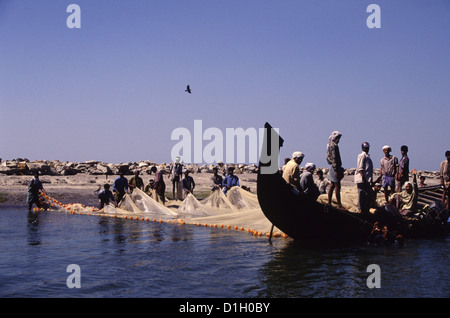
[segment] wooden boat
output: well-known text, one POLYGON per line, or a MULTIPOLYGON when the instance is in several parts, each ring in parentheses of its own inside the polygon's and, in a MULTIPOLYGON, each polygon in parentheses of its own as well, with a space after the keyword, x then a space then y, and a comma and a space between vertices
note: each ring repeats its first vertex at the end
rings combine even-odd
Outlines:
MULTIPOLYGON (((262 172, 262 167, 268 167, 271 163, 260 160, 257 181, 257 193, 260 206, 264 214, 274 225, 293 239, 304 240, 312 240, 316 242, 329 243, 345 241, 367 241, 376 221, 382 226, 386 225, 391 236, 396 236, 400 235, 405 238, 445 235, 448 231, 447 226, 448 211, 439 206, 434 201, 439 199, 439 187, 430 187, 420 191, 419 202, 422 208, 426 205, 430 205, 434 213, 420 217, 408 218, 392 215, 384 207, 380 207, 376 212, 365 215, 338 209, 334 206, 326 205, 297 194, 293 190, 278 171, 271 173, 262 172)), ((283 146, 283 140, 270 125, 266 122, 262 152, 278 161, 279 148, 283 146), (277 140, 279 143, 276 156, 271 156, 272 142, 277 140)))

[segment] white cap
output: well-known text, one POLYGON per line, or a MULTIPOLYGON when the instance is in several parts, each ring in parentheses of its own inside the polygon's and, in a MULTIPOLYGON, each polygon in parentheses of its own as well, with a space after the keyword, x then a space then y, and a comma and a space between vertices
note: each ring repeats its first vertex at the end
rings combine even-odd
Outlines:
POLYGON ((303 158, 304 156, 304 154, 302 152, 298 151, 297 151, 292 154, 292 158, 303 158))

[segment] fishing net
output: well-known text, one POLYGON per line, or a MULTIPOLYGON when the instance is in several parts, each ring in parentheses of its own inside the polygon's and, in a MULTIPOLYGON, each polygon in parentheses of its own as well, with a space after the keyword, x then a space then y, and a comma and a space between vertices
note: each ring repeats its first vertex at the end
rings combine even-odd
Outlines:
POLYGON ((219 190, 215 190, 211 195, 204 199, 200 201, 195 198, 192 194, 188 194, 177 210, 177 214, 178 213, 187 217, 195 217, 217 215, 232 212, 233 207, 227 199, 223 192, 219 190))
POLYGON ((167 207, 160 203, 139 189, 134 189, 132 193, 126 195, 117 208, 112 205, 106 206, 98 212, 113 215, 126 215, 132 217, 143 217, 166 221, 182 219, 184 223, 206 226, 228 228, 243 230, 261 235, 267 235, 271 230, 275 237, 283 234, 275 226, 272 230, 272 224, 264 215, 259 206, 257 196, 239 187, 233 187, 228 192, 227 196, 220 190, 213 191, 208 197, 202 200, 198 200, 190 193, 179 206, 173 205, 173 202, 168 202, 167 207))
POLYGON ((239 187, 233 187, 228 191, 227 196, 220 190, 216 190, 208 197, 201 201, 197 200, 191 195, 186 198, 178 210, 179 214, 185 214, 191 211, 195 211, 191 216, 193 218, 186 218, 186 220, 195 224, 204 224, 216 227, 224 227, 242 230, 246 230, 255 234, 268 234, 272 230, 273 235, 276 236, 283 234, 280 230, 272 226, 271 222, 265 217, 261 209, 256 195, 249 192, 239 187), (202 216, 197 216, 197 211, 201 211, 202 216))
MULTIPOLYGON (((341 189, 341 201, 342 205, 347 211, 356 213, 359 212, 358 205, 358 191, 356 187, 348 187, 350 188, 341 189)), ((376 197, 376 206, 382 206, 385 202, 385 198, 383 193, 379 192, 376 197)), ((318 197, 317 202, 324 204, 328 204, 328 194, 323 194, 318 197)), ((332 201, 332 205, 337 207, 337 202, 335 194, 333 192, 332 201)))

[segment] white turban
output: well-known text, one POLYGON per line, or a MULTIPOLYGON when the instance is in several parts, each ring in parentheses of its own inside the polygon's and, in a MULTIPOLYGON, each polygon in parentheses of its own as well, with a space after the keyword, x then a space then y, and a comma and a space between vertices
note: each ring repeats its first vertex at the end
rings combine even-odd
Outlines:
POLYGON ((298 151, 297 151, 293 153, 292 156, 293 160, 295 158, 303 158, 304 156, 304 154, 302 152, 298 151))
POLYGON ((335 142, 337 138, 341 137, 343 135, 338 131, 333 131, 329 138, 329 143, 334 142, 335 142))

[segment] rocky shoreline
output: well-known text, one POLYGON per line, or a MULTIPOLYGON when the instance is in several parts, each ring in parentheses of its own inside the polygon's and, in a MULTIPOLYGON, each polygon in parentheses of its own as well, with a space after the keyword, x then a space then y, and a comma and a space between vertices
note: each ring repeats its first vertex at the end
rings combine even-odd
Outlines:
MULTIPOLYGON (((0 203, 0 207, 15 206, 26 206, 27 185, 34 171, 39 171, 44 188, 54 198, 65 203, 79 203, 91 206, 98 206, 96 191, 106 183, 112 185, 121 167, 126 170, 126 175, 132 175, 135 170, 139 170, 145 184, 155 177, 150 170, 153 165, 167 172, 169 165, 165 163, 160 164, 149 161, 132 162, 117 164, 106 163, 97 161, 75 162, 66 162, 54 160, 30 161, 23 159, 1 161, 0 166, 0 193, 6 194, 6 202, 0 203)), ((192 171, 196 186, 194 194, 203 195, 209 193, 212 185, 211 178, 213 165, 203 165, 189 164, 184 166, 192 171)), ((251 192, 256 193, 257 165, 240 165, 235 165, 235 173, 239 177, 241 186, 246 186, 251 192)), ((420 171, 418 175, 424 175, 428 185, 439 184, 439 172, 431 171, 420 171)), ((342 183, 342 187, 354 187, 353 176, 356 169, 345 169, 345 175, 342 183)), ((166 184, 166 192, 170 196, 172 192, 172 186, 167 173, 164 177, 166 184)), ((329 168, 321 168, 326 176, 329 168)), ((375 169, 375 178, 380 172, 375 169)))
MULTIPOLYGON (((137 170, 144 174, 151 174, 150 168, 155 165, 159 170, 164 170, 168 171, 169 164, 165 163, 158 163, 147 160, 136 162, 131 162, 116 164, 97 161, 93 160, 82 162, 74 162, 54 160, 47 160, 31 161, 19 158, 16 159, 2 161, 0 158, 0 175, 32 175, 34 171, 38 171, 40 175, 61 176, 75 175, 79 174, 98 175, 117 175, 120 168, 123 169, 126 175, 131 175, 137 170)), ((239 174, 246 173, 257 173, 258 169, 257 165, 253 164, 248 165, 244 164, 230 164, 235 167, 235 173, 239 174)), ((212 173, 213 165, 185 164, 185 168, 189 169, 193 173, 212 173)), ((439 171, 424 171, 418 171, 418 175, 423 175, 427 178, 439 178, 439 171)), ((354 175, 356 168, 345 169, 344 175, 354 175)), ((327 175, 329 168, 319 168, 327 175)), ((374 174, 379 176, 379 169, 374 169, 374 174)))

